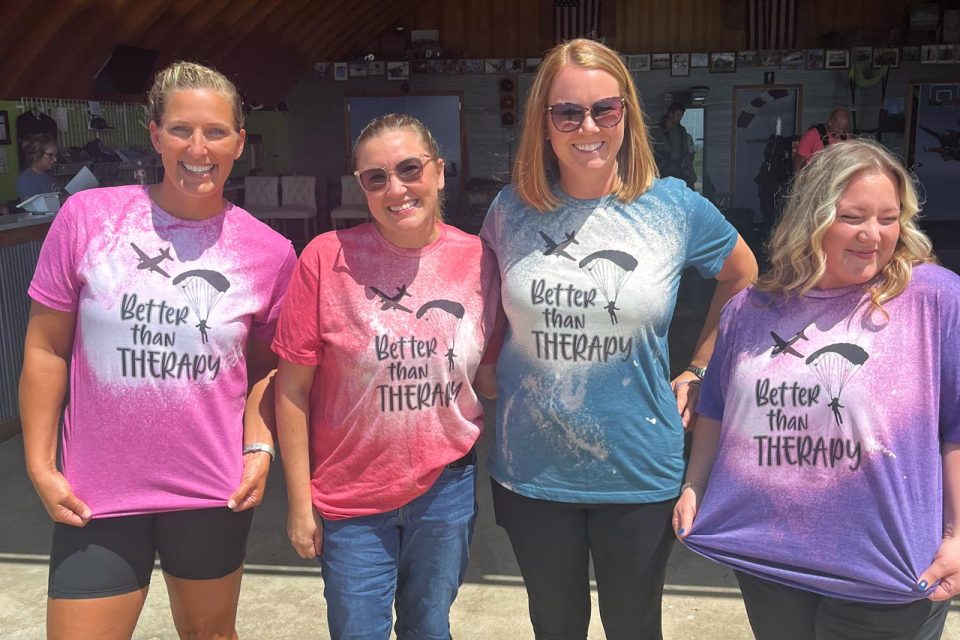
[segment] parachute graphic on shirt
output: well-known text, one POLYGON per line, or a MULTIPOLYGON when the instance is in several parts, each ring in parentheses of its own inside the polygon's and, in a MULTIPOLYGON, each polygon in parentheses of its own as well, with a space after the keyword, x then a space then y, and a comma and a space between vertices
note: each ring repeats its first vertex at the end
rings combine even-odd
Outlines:
POLYGON ((172 282, 180 291, 196 314, 199 320, 197 327, 200 331, 203 343, 208 342, 207 329, 207 321, 212 310, 218 303, 230 286, 229 281, 219 272, 208 270, 191 270, 178 275, 172 282))
POLYGON ((616 304, 619 293, 638 265, 637 259, 627 253, 616 250, 602 250, 590 254, 579 262, 580 268, 584 269, 596 284, 601 294, 607 302, 606 308, 610 316, 612 324, 617 324, 616 309, 616 304))
POLYGON ((428 301, 419 308, 416 314, 417 319, 424 319, 444 342, 447 348, 446 355, 448 362, 448 367, 451 372, 454 368, 455 348, 460 325, 465 312, 463 305, 457 302, 443 299, 428 301))
POLYGON ((857 345, 848 343, 835 343, 818 350, 807 358, 806 362, 813 370, 831 398, 829 405, 833 412, 837 425, 841 425, 843 421, 841 411, 840 396, 844 386, 847 382, 860 368, 869 357, 866 351, 857 345))

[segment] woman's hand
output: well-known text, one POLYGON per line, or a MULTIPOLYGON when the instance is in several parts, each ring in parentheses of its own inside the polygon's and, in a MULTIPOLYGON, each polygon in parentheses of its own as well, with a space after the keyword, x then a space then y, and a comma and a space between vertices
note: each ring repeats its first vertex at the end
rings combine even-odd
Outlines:
POLYGON ((243 470, 240 483, 231 496, 227 504, 228 508, 236 512, 243 511, 255 507, 262 501, 271 461, 271 455, 265 451, 258 451, 243 455, 243 470))
POLYGON ((937 601, 947 600, 960 593, 960 540, 952 537, 944 537, 931 564, 921 575, 917 584, 917 591, 926 591, 929 585, 939 581, 937 587, 929 597, 930 600, 937 601))
POLYGON ((702 490, 699 486, 686 484, 683 489, 674 510, 672 523, 676 536, 682 543, 690 533, 693 524, 696 517, 702 494, 702 490))
POLYGON ((303 559, 313 559, 321 554, 323 542, 323 532, 322 521, 312 505, 308 513, 295 513, 293 509, 288 511, 287 534, 295 551, 303 559))
POLYGON ((688 371, 684 371, 671 382, 671 387, 676 397, 678 410, 681 416, 683 427, 685 431, 689 430, 696 414, 696 405, 700 389, 700 379, 692 372, 688 371))
POLYGON ((89 507, 73 493, 69 483, 59 470, 52 470, 30 474, 31 479, 44 507, 53 521, 77 527, 83 527, 88 523, 91 517, 91 512, 89 507))

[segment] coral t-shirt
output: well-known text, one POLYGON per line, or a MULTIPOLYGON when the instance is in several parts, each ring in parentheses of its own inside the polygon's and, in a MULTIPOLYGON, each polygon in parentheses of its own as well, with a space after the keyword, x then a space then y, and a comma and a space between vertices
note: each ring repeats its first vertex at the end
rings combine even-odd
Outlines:
POLYGON ((70 375, 70 398, 65 414, 62 442, 63 471, 75 494, 90 506, 94 518, 223 506, 239 483, 242 470, 243 414, 247 391, 246 348, 251 337, 269 343, 296 257, 290 242, 240 208, 227 204, 220 214, 199 222, 177 218, 153 204, 145 187, 127 186, 83 191, 67 200, 50 227, 29 291, 30 298, 47 307, 77 314, 70 375))
POLYGON ((303 251, 284 304, 273 346, 279 356, 293 363, 317 366, 310 397, 310 444, 312 500, 324 518, 336 519, 381 513, 402 506, 427 491, 447 464, 468 453, 482 432, 482 409, 471 383, 493 333, 499 292, 495 260, 478 238, 441 223, 439 239, 420 249, 402 249, 386 241, 372 225, 366 224, 344 231, 329 232, 318 237, 303 251))

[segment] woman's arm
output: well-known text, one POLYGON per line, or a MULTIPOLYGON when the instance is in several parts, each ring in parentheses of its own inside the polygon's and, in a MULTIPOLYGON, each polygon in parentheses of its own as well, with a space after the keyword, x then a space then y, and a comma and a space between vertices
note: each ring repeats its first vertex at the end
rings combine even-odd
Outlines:
MULTIPOLYGON (((244 414, 244 445, 259 443, 274 447, 273 434, 276 430, 274 404, 274 375, 278 357, 271 351, 269 343, 251 338, 248 342, 246 360, 247 364, 248 392, 244 414)), ((243 471, 240 483, 229 499, 227 507, 235 511, 241 511, 254 507, 262 501, 272 458, 265 450, 243 455, 243 471)))
POLYGON ((76 313, 55 310, 33 301, 31 306, 24 347, 24 363, 19 385, 19 399, 27 472, 47 512, 54 521, 81 527, 89 521, 91 514, 89 507, 74 494, 68 482, 57 468, 58 426, 68 386, 69 365, 76 324, 76 313))
POLYGON ((297 364, 281 359, 277 375, 278 391, 276 405, 278 424, 278 437, 282 454, 288 499, 287 534, 295 550, 303 559, 312 559, 322 552, 322 525, 312 505, 310 482, 311 478, 309 444, 309 398, 316 367, 297 364))
POLYGON ((942 450, 943 500, 943 531, 941 543, 930 566, 921 575, 917 584, 917 591, 926 591, 929 585, 939 580, 939 584, 929 597, 933 601, 948 600, 960 591, 960 538, 958 531, 960 512, 960 443, 944 443, 942 450))
POLYGON ((497 397, 497 389, 495 373, 496 371, 496 363, 484 364, 479 365, 473 381, 473 386, 478 395, 488 399, 493 399, 497 397))
MULTIPOLYGON (((742 238, 738 236, 735 247, 725 261, 721 271, 716 275, 717 284, 691 360, 691 366, 706 368, 712 354, 715 342, 720 313, 724 305, 737 293, 748 286, 756 279, 758 272, 756 259, 742 238)), ((678 407, 685 429, 689 427, 695 411, 697 397, 699 392, 698 377, 690 371, 684 371, 671 382, 677 398, 678 407)))
POLYGON ((673 519, 673 528, 678 538, 682 541, 689 535, 707 484, 714 462, 720 435, 721 426, 719 422, 702 416, 697 416, 690 459, 681 493, 674 510, 673 519))

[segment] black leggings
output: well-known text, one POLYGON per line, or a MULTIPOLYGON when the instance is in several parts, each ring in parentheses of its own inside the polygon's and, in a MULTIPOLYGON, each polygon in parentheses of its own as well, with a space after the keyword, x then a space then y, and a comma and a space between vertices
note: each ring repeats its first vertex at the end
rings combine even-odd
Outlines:
POLYGON ((495 511, 498 524, 506 529, 518 561, 528 594, 531 621, 538 640, 584 640, 587 636, 591 611, 589 580, 589 556, 593 558, 601 619, 607 640, 661 640, 661 602, 666 566, 674 537, 670 524, 674 501, 645 504, 576 504, 534 499, 517 494, 492 481, 495 511))
POLYGON ((736 571, 751 627, 757 640, 916 640, 922 626, 934 611, 934 602, 924 599, 905 604, 874 604, 830 597, 787 586, 736 571))

